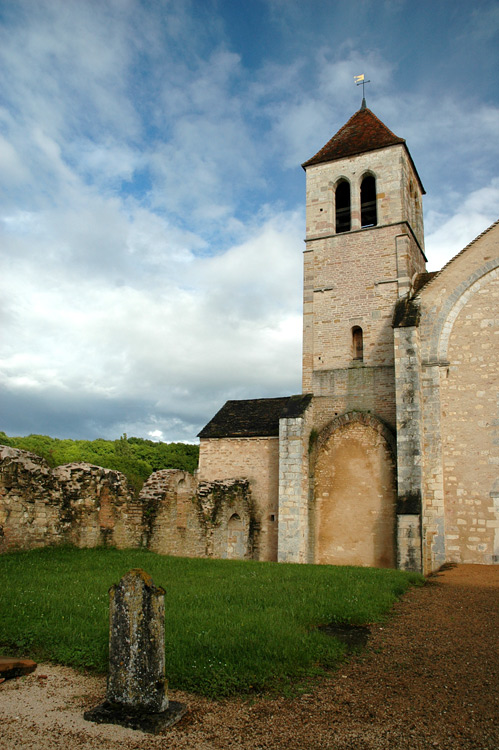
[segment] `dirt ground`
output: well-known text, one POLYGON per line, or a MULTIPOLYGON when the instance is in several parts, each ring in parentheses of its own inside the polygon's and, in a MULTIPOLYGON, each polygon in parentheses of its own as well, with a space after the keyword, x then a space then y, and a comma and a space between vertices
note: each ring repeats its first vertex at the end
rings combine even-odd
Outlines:
POLYGON ((188 704, 188 714, 176 725, 158 737, 111 725, 97 725, 83 720, 83 712, 104 700, 105 678, 78 674, 68 668, 40 664, 34 674, 0 684, 0 745, 2 749, 61 750, 92 748, 111 750, 155 750, 160 748, 207 750, 221 749, 374 750, 385 749, 497 750, 499 746, 499 566, 461 566, 445 569, 429 579, 425 587, 409 591, 395 607, 393 615, 383 627, 374 625, 367 649, 342 666, 334 676, 321 682, 312 692, 293 699, 259 699, 253 702, 233 701, 214 702, 171 690, 169 698, 188 704))

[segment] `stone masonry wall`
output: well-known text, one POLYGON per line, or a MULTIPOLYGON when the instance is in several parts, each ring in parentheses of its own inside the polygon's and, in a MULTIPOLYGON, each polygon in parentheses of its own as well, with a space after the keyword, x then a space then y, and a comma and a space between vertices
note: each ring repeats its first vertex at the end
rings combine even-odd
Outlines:
POLYGON ((51 469, 45 461, 34 454, 0 445, 0 552, 69 543, 79 547, 110 545, 120 548, 144 546, 162 554, 203 557, 260 558, 260 517, 247 479, 233 479, 198 482, 197 477, 180 470, 164 470, 153 473, 135 499, 125 476, 119 472, 81 463, 75 463, 51 469))
POLYGON ((412 275, 426 270, 423 252, 423 230, 420 185, 403 146, 396 146, 307 168, 307 248, 304 254, 303 392, 318 394, 314 375, 349 367, 352 360, 352 326, 361 326, 364 337, 364 363, 370 367, 393 366, 393 341, 391 322, 393 307, 399 297, 407 293, 412 275), (360 228, 360 183, 366 172, 376 177, 378 226, 360 228), (340 179, 347 179, 351 186, 351 231, 336 235, 334 215, 335 189, 340 179))
POLYGON ((87 464, 75 463, 51 469, 45 461, 31 453, 0 445, 0 551, 18 548, 29 548, 60 543, 72 543, 81 547, 90 547, 108 543, 118 547, 136 546, 140 544, 142 517, 141 504, 136 501, 124 475, 114 471, 87 464))
POLYGON ((145 483, 139 495, 144 504, 144 545, 157 553, 179 556, 195 557, 204 556, 205 545, 196 511, 196 497, 197 481, 195 477, 187 472, 169 469, 154 472, 145 483))
POLYGON ((499 441, 496 434, 499 421, 499 319, 499 222, 497 222, 454 258, 418 295, 421 312, 420 336, 421 342, 421 376, 423 404, 423 548, 425 573, 433 570, 446 561, 484 563, 499 562, 499 515, 498 490, 499 441))
POLYGON ((198 476, 200 482, 213 482, 238 477, 245 477, 250 483, 255 512, 259 527, 258 560, 277 561, 278 514, 279 470, 279 439, 275 437, 251 437, 249 438, 231 438, 201 439, 198 476))
POLYGON ((499 462, 499 442, 496 437, 499 415, 499 278, 490 279, 463 307, 454 323, 449 339, 447 352, 449 367, 445 373, 441 369, 442 448, 445 498, 445 514, 446 556, 448 560, 466 563, 483 562, 489 564, 499 561, 499 507, 493 493, 498 490, 499 462))
POLYGON ((313 423, 313 408, 312 403, 300 418, 281 419, 279 426, 279 526, 278 557, 279 562, 294 562, 303 563, 312 562, 310 542, 310 497, 309 474, 309 446, 313 423))
POLYGON ((314 562, 321 564, 354 565, 382 567, 395 567, 395 526, 396 494, 394 438, 386 426, 372 416, 357 411, 337 418, 321 432, 313 449, 311 464, 313 476, 313 503, 314 517, 313 530, 314 562))
POLYGON ((395 370, 397 401, 397 494, 397 567, 406 570, 421 570, 422 463, 423 458, 422 437, 422 404, 420 370, 420 350, 419 331, 416 325, 394 329, 395 370))
POLYGON ((308 392, 311 375, 310 371, 336 369, 349 366, 353 358, 351 330, 353 326, 359 326, 363 329, 364 363, 369 366, 393 366, 393 339, 391 325, 393 308, 399 296, 396 244, 396 236, 406 231, 403 225, 378 227, 338 235, 309 243, 306 256, 312 266, 306 270, 313 288, 307 290, 307 311, 315 324, 307 334, 305 350, 312 357, 304 375, 304 390, 308 392), (314 258, 308 258, 312 252, 314 258))
POLYGON ((395 375, 393 366, 379 367, 369 367, 359 363, 352 363, 348 368, 328 371, 315 372, 313 377, 314 387, 314 426, 317 431, 321 431, 328 423, 338 416, 353 410, 369 412, 378 416, 394 429, 396 418, 395 387, 395 375))
POLYGON ((375 175, 376 182, 378 225, 394 224, 410 218, 420 246, 424 247, 423 217, 420 186, 412 164, 403 146, 395 145, 389 147, 307 167, 307 202, 306 225, 307 236, 329 235, 335 232, 335 218, 334 191, 340 179, 347 179, 351 186, 351 208, 352 230, 361 229, 360 192, 360 184, 365 174, 375 175))
POLYGON ((70 521, 70 514, 62 508, 62 500, 60 488, 47 463, 36 455, 0 445, 1 470, 0 481, 0 552, 18 548, 28 548, 54 544, 65 540, 70 521))

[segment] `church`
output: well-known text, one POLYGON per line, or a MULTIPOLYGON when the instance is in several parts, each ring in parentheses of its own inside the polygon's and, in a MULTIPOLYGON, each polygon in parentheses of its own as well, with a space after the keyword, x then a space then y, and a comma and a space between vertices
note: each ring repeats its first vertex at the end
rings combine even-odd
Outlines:
POLYGON ((287 397, 228 401, 200 433, 199 483, 247 481, 252 503, 226 503, 227 556, 290 562, 388 567, 431 572, 446 562, 491 564, 499 562, 499 222, 492 225, 435 274, 426 272, 422 199, 424 188, 406 143, 379 120, 363 101, 362 106, 323 148, 302 165, 306 174, 306 228, 303 293, 303 393, 287 397))
POLYGON ((119 547, 146 547, 161 554, 357 566, 392 567, 429 573, 449 562, 499 564, 499 221, 492 225, 435 274, 426 272, 422 206, 423 186, 405 141, 389 130, 363 102, 361 108, 303 167, 306 174, 306 228, 303 287, 303 393, 284 397, 228 401, 201 431, 199 466, 196 475, 172 468, 153 472, 136 498, 123 474, 87 464, 74 463, 52 468, 42 459, 27 452, 0 445, 0 552, 63 543, 86 547, 110 544, 119 547))

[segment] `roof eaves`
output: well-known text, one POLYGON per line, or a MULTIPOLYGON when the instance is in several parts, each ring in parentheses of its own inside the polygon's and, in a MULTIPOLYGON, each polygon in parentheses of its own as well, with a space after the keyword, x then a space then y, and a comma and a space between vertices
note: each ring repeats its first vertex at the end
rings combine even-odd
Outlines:
POLYGON ((301 416, 308 406, 312 398, 311 394, 301 394, 299 395, 264 399, 228 400, 198 434, 199 438, 275 437, 279 436, 279 421, 283 418, 295 418, 301 416))
POLYGON ((411 155, 404 138, 400 142, 382 146, 376 146, 371 148, 359 150, 348 154, 347 156, 340 156, 331 158, 326 156, 323 158, 314 160, 314 157, 301 165, 306 172, 307 167, 341 160, 342 159, 357 156, 364 153, 369 153, 378 150, 391 148, 399 145, 404 147, 423 195, 427 195, 411 155))
POLYGON ((363 107, 352 115, 349 119, 312 158, 305 162, 302 166, 307 166, 328 157, 335 148, 341 152, 337 158, 343 158, 354 152, 360 153, 384 146, 406 142, 394 133, 369 109, 363 107), (360 140, 363 146, 359 148, 351 145, 360 140), (367 141, 372 138, 372 147, 367 141))
POLYGON ((304 170, 308 167, 352 157, 357 155, 398 145, 404 146, 422 193, 426 194, 425 190, 405 140, 395 134, 368 108, 361 108, 352 115, 349 119, 316 154, 301 165, 304 170), (334 143, 341 143, 344 138, 348 144, 348 139, 355 140, 355 134, 348 135, 348 131, 351 127, 354 120, 366 116, 371 120, 378 124, 378 132, 372 137, 375 139, 386 138, 385 142, 379 143, 374 142, 372 146, 355 147, 350 151, 347 145, 343 152, 336 156, 331 156, 330 151, 334 147, 334 143))

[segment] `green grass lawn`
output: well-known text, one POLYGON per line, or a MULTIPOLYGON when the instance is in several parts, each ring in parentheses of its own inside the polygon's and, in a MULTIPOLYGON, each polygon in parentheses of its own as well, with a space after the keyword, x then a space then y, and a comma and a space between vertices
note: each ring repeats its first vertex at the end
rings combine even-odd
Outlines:
POLYGON ((394 570, 167 557, 144 550, 80 549, 63 547, 0 555, 0 646, 2 651, 106 672, 108 664, 108 588, 132 568, 142 568, 152 575, 155 583, 166 588, 166 673, 170 686, 215 697, 266 690, 286 691, 336 665, 344 656, 344 647, 338 640, 317 630, 318 625, 334 622, 360 624, 382 621, 395 601, 409 586, 423 582, 422 576, 394 570))

